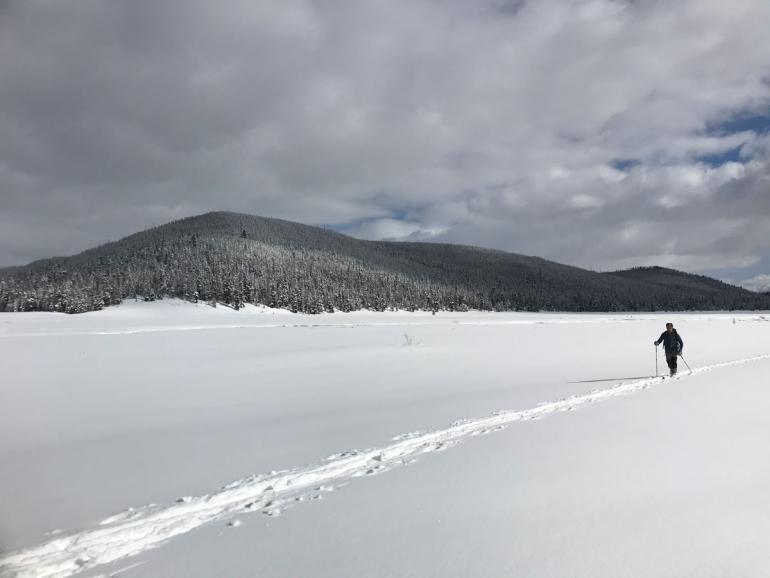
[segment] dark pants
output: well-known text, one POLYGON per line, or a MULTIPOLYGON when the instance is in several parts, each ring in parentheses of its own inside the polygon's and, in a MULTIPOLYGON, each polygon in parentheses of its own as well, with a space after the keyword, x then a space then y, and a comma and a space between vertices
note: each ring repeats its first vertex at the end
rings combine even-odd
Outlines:
POLYGON ((666 351, 665 354, 667 363, 670 370, 671 374, 677 373, 677 362, 678 352, 670 351, 666 351))

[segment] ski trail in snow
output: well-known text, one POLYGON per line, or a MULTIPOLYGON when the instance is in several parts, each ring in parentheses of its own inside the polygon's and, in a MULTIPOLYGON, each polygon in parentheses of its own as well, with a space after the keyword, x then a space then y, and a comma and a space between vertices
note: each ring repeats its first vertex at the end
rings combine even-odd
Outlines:
MULTIPOLYGON (((213 522, 223 521, 239 514, 259 512, 269 516, 278 516, 284 510, 305 501, 320 499, 327 493, 338 489, 354 478, 385 472, 392 468, 413 463, 418 456, 446 449, 471 437, 496 432, 515 422, 539 419, 554 413, 574 410, 582 406, 633 393, 663 382, 662 376, 625 383, 552 402, 544 402, 533 408, 515 411, 501 411, 484 418, 461 420, 446 428, 429 432, 412 432, 395 437, 392 444, 379 448, 347 451, 329 456, 318 464, 249 477, 229 484, 214 493, 196 497, 183 497, 165 506, 153 505, 131 509, 103 520, 99 526, 66 536, 58 536, 40 545, 12 552, 0 557, 0 577, 40 577, 59 578, 139 554, 172 538, 213 522)), ((694 368, 692 375, 770 358, 770 354, 694 368)), ((690 376, 684 373, 674 378, 678 380, 690 376)))

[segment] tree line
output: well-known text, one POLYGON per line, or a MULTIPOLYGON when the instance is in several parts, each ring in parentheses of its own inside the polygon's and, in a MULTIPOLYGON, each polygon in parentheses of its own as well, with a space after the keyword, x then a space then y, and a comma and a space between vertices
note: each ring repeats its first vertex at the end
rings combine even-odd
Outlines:
POLYGON ((400 309, 404 310, 581 311, 700 310, 762 309, 770 306, 770 297, 704 278, 663 269, 638 269, 627 272, 596 273, 532 257, 470 247, 423 243, 394 243, 359 241, 327 230, 278 220, 230 213, 210 213, 152 229, 69 258, 54 258, 0 272, 0 311, 53 311, 77 313, 102 309, 128 298, 155 299, 172 296, 195 302, 221 303, 237 309, 249 302, 306 313, 339 311, 400 309))

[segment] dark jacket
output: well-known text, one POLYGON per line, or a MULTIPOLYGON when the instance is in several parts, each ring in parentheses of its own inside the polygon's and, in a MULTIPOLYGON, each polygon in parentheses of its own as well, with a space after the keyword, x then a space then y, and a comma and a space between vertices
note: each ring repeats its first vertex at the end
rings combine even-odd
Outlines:
POLYGON ((683 341, 676 330, 674 329, 671 333, 664 331, 657 341, 658 344, 662 342, 667 353, 680 353, 683 348, 683 341))

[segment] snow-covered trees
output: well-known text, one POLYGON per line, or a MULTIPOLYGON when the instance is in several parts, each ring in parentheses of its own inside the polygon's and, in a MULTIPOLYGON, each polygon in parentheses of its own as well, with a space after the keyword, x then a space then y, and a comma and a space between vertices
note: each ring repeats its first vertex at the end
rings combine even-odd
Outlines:
POLYGON ((705 278, 657 268, 611 273, 596 273, 530 257, 477 248, 425 243, 393 243, 360 241, 327 230, 284 221, 227 213, 210 213, 155 228, 69 258, 55 258, 0 271, 0 311, 56 311, 75 313, 107 307, 129 297, 157 298, 173 296, 194 301, 221 302, 238 309, 245 303, 258 303, 303 312, 401 309, 412 310, 544 310, 589 311, 719 309, 770 309, 770 298, 705 278))

